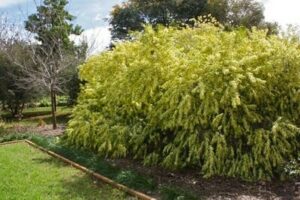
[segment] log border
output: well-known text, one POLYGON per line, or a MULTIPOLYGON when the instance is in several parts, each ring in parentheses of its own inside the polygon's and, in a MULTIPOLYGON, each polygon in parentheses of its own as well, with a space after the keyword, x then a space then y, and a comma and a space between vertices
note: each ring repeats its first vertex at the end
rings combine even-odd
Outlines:
POLYGON ((25 143, 32 147, 50 155, 50 156, 60 160, 67 164, 91 176, 96 179, 109 185, 126 193, 141 200, 156 200, 156 199, 140 192, 132 189, 124 185, 118 183, 106 177, 87 168, 64 157, 52 151, 50 151, 40 146, 29 140, 25 139, 26 140, 19 140, 1 143, 0 142, 0 147, 6 145, 21 143, 25 143))

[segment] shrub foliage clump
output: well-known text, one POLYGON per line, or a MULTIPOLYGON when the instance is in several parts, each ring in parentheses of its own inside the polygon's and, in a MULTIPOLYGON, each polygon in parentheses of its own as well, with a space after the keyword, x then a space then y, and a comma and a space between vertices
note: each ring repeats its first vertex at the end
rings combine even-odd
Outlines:
POLYGON ((120 44, 113 50, 92 58, 81 67, 80 77, 87 82, 81 91, 78 102, 67 130, 69 141, 79 146, 83 146, 97 151, 104 156, 117 157, 131 156, 150 165, 161 165, 170 169, 197 168, 206 178, 217 175, 243 178, 247 180, 266 180, 282 174, 286 163, 296 158, 299 149, 300 77, 300 46, 296 41, 267 35, 266 31, 240 29, 230 32, 223 31, 222 27, 218 27, 208 24, 199 24, 198 28, 188 28, 180 29, 160 27, 155 30, 146 26, 145 33, 135 36, 136 40, 120 44))

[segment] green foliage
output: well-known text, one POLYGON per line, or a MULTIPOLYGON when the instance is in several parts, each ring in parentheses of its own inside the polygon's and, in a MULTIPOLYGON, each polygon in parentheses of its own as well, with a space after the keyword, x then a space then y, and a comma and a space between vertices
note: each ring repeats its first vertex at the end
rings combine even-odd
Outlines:
POLYGON ((112 34, 113 38, 118 39, 126 39, 130 38, 128 34, 132 31, 139 31, 143 30, 143 24, 148 23, 155 25, 162 24, 166 26, 174 24, 188 23, 189 19, 195 18, 201 15, 207 14, 208 10, 207 6, 208 2, 207 0, 183 0, 179 1, 175 0, 164 0, 166 1, 154 0, 147 1, 139 0, 131 0, 120 5, 116 5, 111 13, 111 19, 110 23, 112 26, 112 34))
POLYGON ((293 160, 285 166, 285 170, 287 174, 293 177, 298 177, 299 179, 300 175, 300 152, 298 152, 298 159, 295 159, 293 160))
POLYGON ((4 135, 6 132, 6 127, 4 122, 0 119, 0 136, 4 135))
MULTIPOLYGON (((9 111, 13 117, 22 117, 22 112, 24 108, 24 104, 28 103, 34 99, 39 95, 39 92, 35 90, 30 87, 28 87, 23 83, 22 78, 25 76, 21 69, 12 62, 2 51, 0 54, 0 101, 5 109, 9 111)), ((16 45, 12 45, 13 50, 19 52, 15 54, 23 60, 26 56, 26 52, 20 48, 16 45)))
POLYGON ((233 27, 242 26, 249 28, 255 26, 269 29, 270 34, 272 33, 276 33, 277 28, 277 24, 264 22, 263 5, 259 2, 255 0, 163 0, 165 1, 157 0, 150 0, 146 1, 142 0, 130 0, 125 3, 118 5, 116 5, 111 13, 110 23, 112 27, 112 33, 113 39, 131 39, 129 33, 133 31, 141 31, 144 29, 143 24, 148 23, 155 27, 159 24, 166 26, 180 26, 184 24, 194 25, 190 20, 204 15, 211 15, 224 25, 229 29, 233 27))
POLYGON ((87 82, 81 92, 67 131, 69 142, 97 151, 104 156, 117 157, 132 156, 150 165, 161 165, 169 169, 196 168, 207 178, 217 175, 241 178, 245 180, 266 180, 283 173, 283 166, 296 157, 300 147, 299 137, 300 85, 300 54, 299 43, 292 40, 267 35, 266 31, 240 29, 229 32, 223 31, 222 27, 199 23, 196 28, 177 29, 160 27, 156 31, 147 25, 144 34, 136 35, 137 40, 133 42, 125 42, 119 45, 113 50, 92 58, 81 68, 81 78, 87 82))
POLYGON ((80 81, 78 72, 76 69, 76 73, 72 74, 71 77, 71 78, 67 85, 68 95, 68 105, 72 105, 76 104, 78 96, 80 92, 80 85, 85 83, 80 81))
MULTIPOLYGON (((67 96, 57 96, 56 99, 57 97, 56 101, 56 105, 61 107, 64 106, 68 106, 69 104, 69 97, 67 96)), ((51 105, 51 99, 48 97, 43 97, 38 100, 37 105, 39 107, 50 107, 51 105)))
POLYGON ((250 28, 254 25, 257 26, 261 24, 264 18, 264 13, 263 9, 264 9, 261 3, 255 0, 228 0, 229 4, 230 12, 228 16, 228 21, 234 26, 242 26, 250 28))
POLYGON ((51 105, 51 101, 49 97, 48 98, 46 97, 42 97, 44 98, 39 98, 41 99, 37 102, 37 106, 40 107, 50 107, 51 105))
MULTIPOLYGON (((74 47, 74 43, 69 38, 70 34, 80 35, 82 31, 81 26, 74 26, 71 22, 76 18, 69 13, 65 8, 69 2, 66 0, 44 0, 42 5, 37 7, 37 13, 30 15, 25 23, 25 27, 27 31, 37 34, 36 39, 41 42, 43 46, 47 47, 52 47, 53 45, 57 46, 64 45, 65 49, 74 47), (54 44, 53 44, 54 37, 55 41, 60 41, 54 44), (56 38, 60 38, 58 40, 56 38)), ((59 48, 58 46, 53 49, 59 48)))

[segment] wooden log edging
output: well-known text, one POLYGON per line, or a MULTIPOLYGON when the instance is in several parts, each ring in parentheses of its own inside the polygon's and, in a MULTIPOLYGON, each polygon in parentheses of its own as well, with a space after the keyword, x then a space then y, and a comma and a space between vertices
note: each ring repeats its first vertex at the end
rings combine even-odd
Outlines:
POLYGON ((59 159, 75 168, 76 168, 90 175, 100 181, 110 185, 113 187, 125 192, 139 199, 144 200, 156 200, 156 199, 147 195, 132 189, 131 189, 124 185, 118 183, 89 169, 74 162, 64 157, 46 149, 28 140, 17 140, 19 141, 8 142, 2 144, 13 144, 17 143, 24 142, 35 148, 40 150, 55 158, 59 159))
POLYGON ((3 146, 13 144, 25 142, 25 140, 14 140, 16 141, 12 141, 0 143, 0 146, 3 146))

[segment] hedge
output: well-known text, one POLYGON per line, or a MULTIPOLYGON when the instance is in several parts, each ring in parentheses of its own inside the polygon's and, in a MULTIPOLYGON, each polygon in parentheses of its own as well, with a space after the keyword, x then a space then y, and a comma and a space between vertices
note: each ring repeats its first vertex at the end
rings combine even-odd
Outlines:
POLYGON ((174 170, 188 168, 195 168, 205 177, 220 176, 237 177, 247 180, 266 180, 283 175, 283 168, 290 161, 296 159, 300 146, 299 138, 300 84, 300 47, 298 41, 276 36, 268 36, 266 32, 254 29, 250 31, 242 28, 230 32, 224 31, 222 27, 211 24, 199 23, 196 28, 171 28, 159 27, 154 29, 147 25, 144 33, 136 34, 135 40, 121 43, 116 48, 89 59, 80 69, 80 78, 87 82, 83 87, 67 131, 69 142, 92 149, 107 157, 124 157, 129 156, 142 161, 145 165, 158 165, 174 170))

